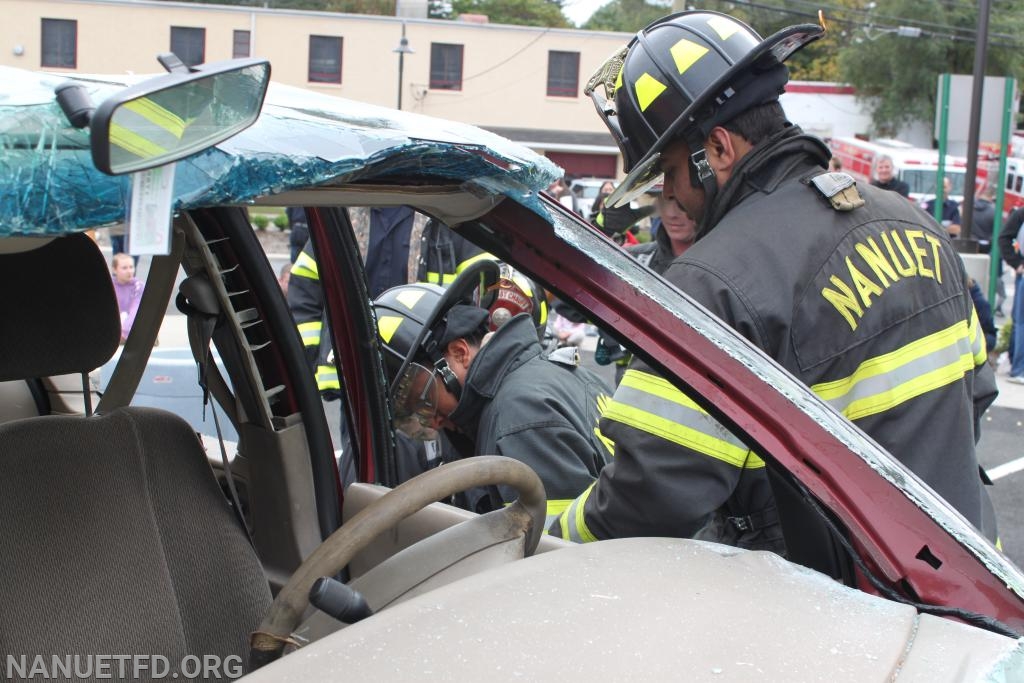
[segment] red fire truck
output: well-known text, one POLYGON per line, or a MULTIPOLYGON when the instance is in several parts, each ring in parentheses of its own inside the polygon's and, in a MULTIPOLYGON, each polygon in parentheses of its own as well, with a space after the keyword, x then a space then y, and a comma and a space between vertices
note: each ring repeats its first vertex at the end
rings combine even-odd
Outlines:
MULTIPOLYGON (((880 156, 892 157, 895 176, 909 185, 911 199, 922 205, 935 196, 939 156, 937 151, 913 146, 899 140, 882 138, 871 141, 854 138, 834 138, 830 141, 831 153, 841 161, 843 170, 859 181, 867 183, 873 179, 875 166, 880 156)), ((963 200, 966 158, 946 154, 945 172, 952 182, 951 197, 958 202, 963 200)))

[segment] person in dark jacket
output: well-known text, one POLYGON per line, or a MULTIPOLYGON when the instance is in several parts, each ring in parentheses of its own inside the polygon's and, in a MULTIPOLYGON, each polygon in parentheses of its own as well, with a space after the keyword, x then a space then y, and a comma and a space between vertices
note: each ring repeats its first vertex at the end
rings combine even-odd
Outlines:
POLYGON ((875 166, 875 178, 870 184, 881 189, 895 192, 906 198, 909 198, 909 184, 897 178, 894 174, 894 163, 892 158, 887 155, 881 155, 876 159, 875 166))
MULTIPOLYGON (((782 59, 823 34, 824 28, 810 24, 788 27, 763 40, 751 28, 729 16, 709 11, 687 11, 656 20, 595 74, 588 89, 623 153, 628 175, 608 204, 626 202, 664 174, 663 197, 684 207, 698 222, 697 240, 663 276, 746 337, 860 427, 994 540, 994 515, 975 453, 975 409, 989 405, 995 392, 975 396, 977 378, 992 379, 963 264, 940 227, 900 195, 865 186, 862 195, 850 175, 827 172, 828 147, 787 121, 778 99, 789 77, 782 59)), ((600 423, 602 432, 615 443, 615 454, 595 484, 580 495, 549 529, 551 534, 580 541, 638 535, 697 537, 747 548, 785 552, 785 541, 763 458, 637 357, 627 371, 600 423)))
MULTIPOLYGON (((598 376, 579 365, 578 351, 569 347, 543 356, 535 324, 527 311, 516 314, 493 332, 489 330, 490 311, 467 300, 458 280, 447 290, 423 283, 390 289, 374 302, 398 428, 415 438, 430 438, 432 431, 444 429, 465 456, 501 454, 524 462, 536 472, 546 488, 549 521, 554 519, 576 495, 592 484, 610 455, 610 446, 597 429, 601 411, 611 392, 598 376)), ((461 504, 471 510, 483 512, 499 508, 515 499, 514 491, 499 487, 471 492, 461 504)), ((467 272, 468 280, 479 279, 479 268, 467 272)))
POLYGON ((1006 379, 1013 384, 1024 384, 1024 256, 1021 251, 1021 240, 1024 235, 1024 207, 1019 207, 1010 213, 999 235, 998 244, 1002 260, 1015 270, 1015 294, 1012 314, 1013 324, 1009 352, 1011 363, 1010 376, 1006 379))

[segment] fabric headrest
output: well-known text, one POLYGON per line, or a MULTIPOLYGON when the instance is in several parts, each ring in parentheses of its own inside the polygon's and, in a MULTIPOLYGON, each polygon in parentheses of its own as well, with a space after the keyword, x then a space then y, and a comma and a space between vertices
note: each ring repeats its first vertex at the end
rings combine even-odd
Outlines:
POLYGON ((63 374, 88 372, 102 365, 113 356, 120 339, 120 320, 110 272, 99 248, 88 235, 78 233, 57 238, 33 250, 0 254, 0 381, 53 376, 63 374))

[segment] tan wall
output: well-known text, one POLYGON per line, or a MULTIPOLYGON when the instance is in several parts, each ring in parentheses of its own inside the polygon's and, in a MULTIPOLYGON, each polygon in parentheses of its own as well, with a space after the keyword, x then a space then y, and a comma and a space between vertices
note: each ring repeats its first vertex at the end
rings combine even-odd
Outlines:
MULTIPOLYGON (((398 55, 393 52, 402 34, 400 18, 285 11, 162 2, 122 2, 118 0, 0 0, 0 65, 40 69, 40 18, 74 19, 78 21, 78 73, 158 72, 155 53, 169 50, 171 25, 206 28, 206 62, 231 58, 233 29, 252 31, 253 55, 270 59, 274 80, 331 94, 392 107, 397 105, 398 55), (310 34, 343 36, 342 85, 315 85, 307 82, 308 43, 310 34), (23 46, 24 54, 15 56, 14 46, 23 46)), ((593 69, 630 38, 625 34, 543 29, 429 20, 406 20, 408 41, 415 53, 404 56, 403 109, 480 125, 600 133, 607 132, 582 89, 593 69), (429 89, 430 42, 464 44, 463 90, 457 92, 429 89), (574 98, 546 96, 548 50, 580 52, 580 94, 574 98)))

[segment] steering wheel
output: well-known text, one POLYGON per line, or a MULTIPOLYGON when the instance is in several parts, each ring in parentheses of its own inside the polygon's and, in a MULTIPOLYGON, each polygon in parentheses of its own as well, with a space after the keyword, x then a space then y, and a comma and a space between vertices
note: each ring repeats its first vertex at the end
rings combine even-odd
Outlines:
POLYGON ((546 495, 540 479, 530 467, 516 460, 500 456, 476 456, 438 467, 405 482, 369 505, 331 535, 305 560, 278 594, 261 624, 251 636, 250 666, 255 669, 280 657, 309 602, 309 591, 318 577, 335 575, 378 536, 428 505, 470 488, 500 484, 513 487, 519 495, 515 502, 492 514, 503 516, 510 529, 520 529, 525 538, 525 555, 529 556, 535 551, 544 528, 546 509, 546 495))

